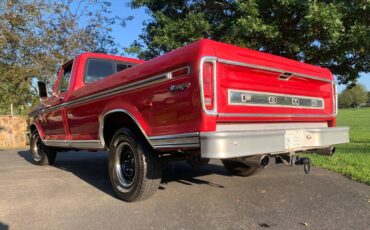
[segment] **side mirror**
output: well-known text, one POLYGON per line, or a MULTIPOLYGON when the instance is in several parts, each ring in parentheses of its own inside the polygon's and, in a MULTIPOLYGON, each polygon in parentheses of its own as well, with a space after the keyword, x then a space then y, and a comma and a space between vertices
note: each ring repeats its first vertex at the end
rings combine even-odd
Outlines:
POLYGON ((46 83, 42 81, 38 81, 37 83, 38 87, 38 95, 40 99, 48 98, 47 97, 47 88, 46 83))

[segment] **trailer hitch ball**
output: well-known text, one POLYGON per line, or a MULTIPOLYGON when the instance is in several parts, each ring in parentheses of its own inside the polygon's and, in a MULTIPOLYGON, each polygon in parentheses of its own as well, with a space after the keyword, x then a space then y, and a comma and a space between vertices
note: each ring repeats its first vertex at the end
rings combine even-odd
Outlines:
POLYGON ((275 157, 275 163, 278 164, 284 163, 283 164, 288 166, 299 165, 303 165, 304 171, 307 175, 311 170, 311 163, 310 159, 306 157, 302 157, 291 155, 281 155, 275 157))

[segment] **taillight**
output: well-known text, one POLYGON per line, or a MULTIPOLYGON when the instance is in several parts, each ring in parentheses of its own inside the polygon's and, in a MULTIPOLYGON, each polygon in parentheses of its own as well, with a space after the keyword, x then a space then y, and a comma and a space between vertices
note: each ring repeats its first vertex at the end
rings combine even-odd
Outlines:
POLYGON ((204 62, 203 65, 203 71, 202 75, 203 79, 202 78, 203 84, 203 97, 204 105, 206 110, 213 110, 214 108, 215 101, 214 100, 215 97, 214 92, 214 64, 211 62, 204 62))

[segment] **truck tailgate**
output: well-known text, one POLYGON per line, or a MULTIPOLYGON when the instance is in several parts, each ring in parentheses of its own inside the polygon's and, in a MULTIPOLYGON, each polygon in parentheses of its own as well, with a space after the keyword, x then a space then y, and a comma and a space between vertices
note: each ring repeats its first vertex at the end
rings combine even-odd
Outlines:
POLYGON ((312 120, 312 118, 324 120, 332 117, 335 112, 335 107, 334 86, 331 73, 326 69, 315 66, 276 56, 246 49, 231 46, 226 49, 223 47, 216 48, 217 56, 217 96, 218 94, 217 102, 218 120, 232 121, 239 120, 250 120, 258 117, 258 120, 275 120, 279 117, 291 118, 291 120, 308 121, 312 120))

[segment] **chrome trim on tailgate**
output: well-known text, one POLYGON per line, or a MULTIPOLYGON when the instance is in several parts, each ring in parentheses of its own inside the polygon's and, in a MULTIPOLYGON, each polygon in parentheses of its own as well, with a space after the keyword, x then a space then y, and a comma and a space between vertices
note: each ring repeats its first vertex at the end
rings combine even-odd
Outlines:
POLYGON ((264 130, 270 130, 285 129, 283 130, 292 129, 314 128, 324 128, 328 126, 326 122, 287 122, 285 123, 249 123, 245 124, 241 123, 222 123, 216 124, 216 131, 248 131, 255 130, 259 131, 264 130))
POLYGON ((205 158, 230 158, 264 154, 276 154, 289 152, 309 150, 321 148, 333 145, 335 144, 348 143, 349 141, 348 127, 339 127, 335 128, 323 128, 282 130, 244 131, 209 132, 204 132, 200 133, 201 147, 201 156, 205 158), (300 146, 290 147, 295 145, 287 144, 287 140, 290 141, 289 136, 292 132, 297 134, 296 138, 300 139, 300 146))
POLYGON ((281 107, 311 109, 324 109, 324 99, 322 98, 298 95, 277 93, 265 92, 260 91, 242 90, 228 89, 228 105, 252 106, 273 107, 281 107))

